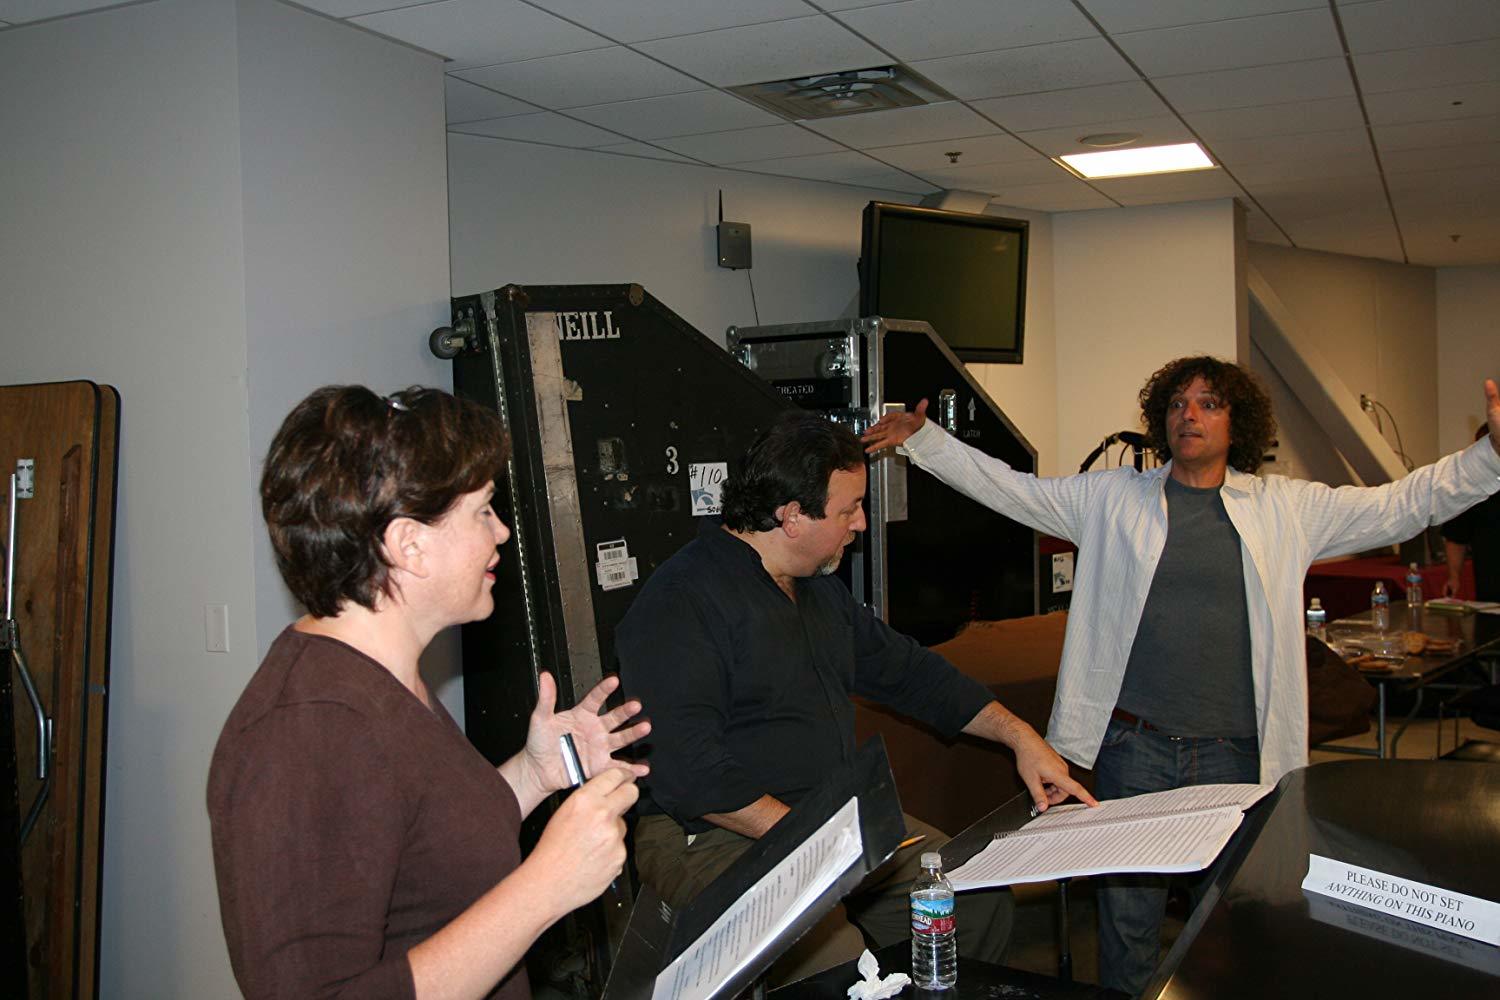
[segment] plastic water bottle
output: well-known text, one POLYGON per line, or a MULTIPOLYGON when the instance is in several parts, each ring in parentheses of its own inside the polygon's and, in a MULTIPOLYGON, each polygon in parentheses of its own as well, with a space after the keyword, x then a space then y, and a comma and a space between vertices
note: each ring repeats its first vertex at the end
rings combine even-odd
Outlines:
POLYGON ((1388 631, 1390 627, 1389 602, 1389 594, 1383 581, 1377 581, 1372 591, 1371 598, 1372 620, 1373 627, 1380 632, 1388 631))
POLYGON ((1306 611, 1306 630, 1308 634, 1326 643, 1327 639, 1327 630, 1326 626, 1327 618, 1326 609, 1324 609, 1319 598, 1313 597, 1306 611))
POLYGON ((1422 615, 1424 606, 1422 582, 1422 576, 1416 562, 1412 562, 1409 566, 1406 578, 1406 599, 1408 607, 1408 628, 1419 632, 1422 627, 1422 615))
POLYGON ((910 895, 912 934, 911 972, 913 983, 918 989, 941 990, 953 987, 957 979, 955 930, 955 895, 952 885, 943 873, 941 854, 937 852, 925 852, 920 859, 922 871, 914 883, 910 895))

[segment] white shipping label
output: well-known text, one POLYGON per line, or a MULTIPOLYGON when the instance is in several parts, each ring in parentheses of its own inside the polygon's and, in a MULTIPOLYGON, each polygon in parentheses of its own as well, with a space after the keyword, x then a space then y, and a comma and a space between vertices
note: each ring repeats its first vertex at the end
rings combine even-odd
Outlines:
POLYGON ((1073 589, 1074 562, 1075 554, 1070 552, 1052 554, 1052 590, 1053 594, 1069 592, 1073 589))
POLYGON ((690 463, 689 468, 689 477, 691 501, 692 516, 710 516, 722 514, 722 497, 723 485, 727 477, 727 463, 690 463))
POLYGON ((599 586, 606 591, 631 586, 639 577, 637 559, 629 555, 627 541, 620 539, 596 545, 597 560, 596 565, 596 575, 599 586))

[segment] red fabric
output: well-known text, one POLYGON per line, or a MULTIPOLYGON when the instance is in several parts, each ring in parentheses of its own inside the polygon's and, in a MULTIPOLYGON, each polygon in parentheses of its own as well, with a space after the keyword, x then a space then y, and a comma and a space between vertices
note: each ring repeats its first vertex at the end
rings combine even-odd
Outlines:
MULTIPOLYGON (((1384 580, 1392 601, 1401 601, 1405 599, 1407 565, 1394 556, 1339 560, 1316 564, 1310 568, 1304 583, 1304 608, 1313 596, 1320 599, 1330 621, 1348 617, 1370 609, 1370 591, 1377 580, 1384 580)), ((1442 596, 1443 586, 1447 579, 1446 564, 1435 563, 1419 568, 1422 574, 1424 599, 1442 596)), ((1466 563, 1464 571, 1464 585, 1471 594, 1473 589, 1472 566, 1466 563)))

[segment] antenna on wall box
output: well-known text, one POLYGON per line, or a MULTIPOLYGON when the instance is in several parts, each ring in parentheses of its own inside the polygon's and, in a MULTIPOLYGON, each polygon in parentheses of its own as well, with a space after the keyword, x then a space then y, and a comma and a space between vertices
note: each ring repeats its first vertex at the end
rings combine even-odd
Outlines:
POLYGON ((730 269, 748 269, 752 267, 751 237, 751 225, 746 223, 724 221, 722 188, 719 192, 719 219, 717 227, 717 260, 718 266, 730 269))

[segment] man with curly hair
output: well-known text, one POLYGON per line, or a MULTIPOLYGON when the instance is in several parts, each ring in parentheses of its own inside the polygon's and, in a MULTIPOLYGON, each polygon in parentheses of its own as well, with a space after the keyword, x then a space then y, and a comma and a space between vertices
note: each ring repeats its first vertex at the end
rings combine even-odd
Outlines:
MULTIPOLYGON (((1096 794, 1103 800, 1203 783, 1275 781, 1307 761, 1307 697, 1301 584, 1312 561, 1404 540, 1482 500, 1500 488, 1500 396, 1493 381, 1484 382, 1490 438, 1395 482, 1372 488, 1339 488, 1277 476, 1255 477, 1275 428, 1271 405, 1253 375, 1235 364, 1209 357, 1185 357, 1154 372, 1139 395, 1148 442, 1166 465, 1141 473, 1125 468, 1047 479, 1015 472, 999 460, 962 444, 925 419, 925 399, 911 413, 887 415, 864 436, 869 451, 901 445, 916 464, 971 498, 1040 531, 1070 540, 1079 547, 1074 591, 1048 739, 1068 760, 1094 769, 1096 794)), ((1106 880, 1099 890, 1101 983, 1132 994, 1143 990, 1156 964, 1167 888, 1158 877, 1137 876, 1106 880)))

